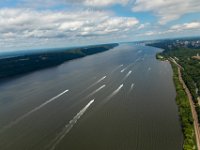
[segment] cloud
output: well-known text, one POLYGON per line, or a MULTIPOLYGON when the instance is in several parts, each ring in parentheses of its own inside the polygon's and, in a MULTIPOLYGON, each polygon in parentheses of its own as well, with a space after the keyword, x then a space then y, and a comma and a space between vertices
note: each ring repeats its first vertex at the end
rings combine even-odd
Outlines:
MULTIPOLYGON (((55 8, 66 8, 68 9, 73 7, 86 8, 101 8, 101 9, 109 7, 109 6, 118 5, 124 6, 127 10, 128 9, 132 8, 133 12, 151 12, 156 16, 159 18, 159 23, 161 24, 165 24, 168 22, 179 19, 183 15, 191 13, 200 12, 200 0, 184 0, 186 1, 180 0, 33 0, 15 0, 16 6, 20 7, 29 8, 44 8, 48 9, 55 8)), ((12 0, 5 0, 7 1, 3 3, 9 3, 7 2, 12 3, 12 0)), ((1 1, 0 4, 1 6, 1 1)))
POLYGON ((149 31, 143 34, 147 36, 155 35, 157 33, 153 31, 149 31))
POLYGON ((143 23, 145 24, 140 24, 137 29, 141 30, 142 29, 146 28, 146 27, 150 26, 150 23, 143 23))
POLYGON ((174 25, 169 29, 171 30, 176 31, 191 30, 195 30, 193 29, 197 30, 196 29, 200 30, 200 22, 189 22, 191 23, 186 23, 182 24, 174 25))
POLYGON ((139 21, 133 17, 118 17, 114 15, 110 12, 104 11, 60 11, 47 10, 41 11, 30 9, 25 9, 21 8, 15 9, 5 9, 0 9, 0 41, 4 41, 6 46, 6 42, 12 41, 16 41, 15 45, 17 45, 19 40, 26 42, 31 41, 41 40, 40 41, 52 39, 57 40, 64 40, 68 42, 72 40, 77 42, 80 38, 82 41, 86 37, 92 37, 97 39, 102 36, 106 37, 117 35, 125 34, 131 31, 136 30, 139 25, 139 21))
POLYGON ((126 5, 129 1, 130 0, 83 0, 83 4, 87 6, 102 7, 113 5, 118 4, 122 5, 126 5))
POLYGON ((25 6, 28 7, 34 8, 35 6, 36 8, 39 7, 45 8, 52 7, 61 5, 65 6, 66 5, 70 5, 74 4, 83 7, 83 6, 90 7, 94 7, 98 8, 107 7, 114 5, 121 5, 125 6, 129 1, 130 0, 55 0, 33 0, 35 1, 29 0, 18 0, 20 4, 25 6))
POLYGON ((157 27, 156 29, 155 27, 153 31, 152 29, 150 30, 136 35, 139 36, 155 36, 157 37, 161 36, 162 39, 164 35, 165 36, 168 37, 166 36, 170 35, 170 37, 174 37, 182 35, 189 35, 187 36, 195 35, 199 35, 200 31, 200 22, 188 22, 190 23, 177 24, 173 25, 170 27, 164 29, 162 28, 157 27))
POLYGON ((181 17, 182 15, 195 12, 200 12, 200 0, 184 0, 186 1, 180 0, 136 0, 133 6, 132 10, 135 12, 152 12, 157 16, 159 17, 159 22, 160 24, 164 24, 170 21, 175 20, 181 17))

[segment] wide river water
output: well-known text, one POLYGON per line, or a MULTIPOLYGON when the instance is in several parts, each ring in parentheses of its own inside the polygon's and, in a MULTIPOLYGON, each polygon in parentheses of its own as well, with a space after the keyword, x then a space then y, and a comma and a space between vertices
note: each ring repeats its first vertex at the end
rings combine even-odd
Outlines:
POLYGON ((171 65, 167 62, 162 62, 155 59, 155 55, 159 50, 155 48, 144 46, 136 46, 132 44, 120 44, 119 46, 105 52, 67 62, 55 67, 38 71, 5 81, 0 81, 0 150, 182 150, 183 137, 179 120, 177 107, 175 101, 175 89, 173 83, 171 65))

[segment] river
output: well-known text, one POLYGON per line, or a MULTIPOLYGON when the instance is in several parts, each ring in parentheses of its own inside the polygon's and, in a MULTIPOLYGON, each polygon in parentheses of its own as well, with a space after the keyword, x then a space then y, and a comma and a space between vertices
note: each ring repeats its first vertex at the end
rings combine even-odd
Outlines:
POLYGON ((172 78, 172 70, 169 63, 156 60, 155 55, 159 50, 156 48, 144 46, 137 46, 130 44, 121 44, 113 49, 105 52, 70 61, 56 67, 45 69, 31 73, 5 81, 0 81, 0 149, 3 150, 182 150, 183 137, 179 120, 177 107, 175 101, 175 90, 172 78))

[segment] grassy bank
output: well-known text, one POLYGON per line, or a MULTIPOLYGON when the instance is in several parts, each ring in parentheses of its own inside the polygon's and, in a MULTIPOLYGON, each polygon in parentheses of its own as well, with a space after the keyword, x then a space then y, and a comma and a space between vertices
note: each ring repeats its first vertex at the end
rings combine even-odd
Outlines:
POLYGON ((191 110, 189 102, 187 95, 184 90, 182 85, 179 80, 178 75, 178 69, 176 65, 172 63, 171 64, 173 71, 173 78, 176 89, 176 94, 177 92, 176 98, 176 102, 178 106, 179 114, 180 119, 183 133, 184 137, 183 150, 197 150, 195 136, 193 121, 191 110))

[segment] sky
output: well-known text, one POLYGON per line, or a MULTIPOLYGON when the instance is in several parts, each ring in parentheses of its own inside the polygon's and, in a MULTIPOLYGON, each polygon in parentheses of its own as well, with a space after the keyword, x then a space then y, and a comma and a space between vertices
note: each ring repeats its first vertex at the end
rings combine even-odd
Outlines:
POLYGON ((64 47, 68 47, 106 43, 147 40, 169 38, 193 36, 200 36, 200 0, 0 0, 0 52, 34 49, 64 47))

